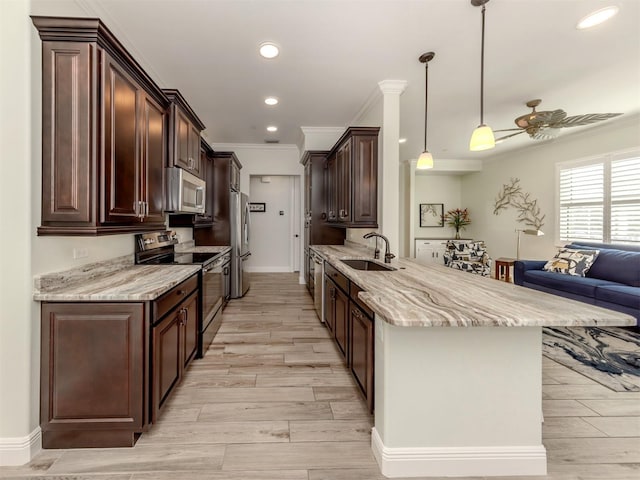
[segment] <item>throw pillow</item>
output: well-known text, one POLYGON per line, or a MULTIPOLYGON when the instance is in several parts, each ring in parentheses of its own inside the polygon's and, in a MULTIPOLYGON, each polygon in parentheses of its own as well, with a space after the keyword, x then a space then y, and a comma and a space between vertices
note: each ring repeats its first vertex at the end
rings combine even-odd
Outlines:
POLYGON ((582 250, 566 248, 561 248, 555 256, 544 265, 543 270, 548 271, 565 274, 584 277, 592 265, 599 254, 599 250, 582 250))

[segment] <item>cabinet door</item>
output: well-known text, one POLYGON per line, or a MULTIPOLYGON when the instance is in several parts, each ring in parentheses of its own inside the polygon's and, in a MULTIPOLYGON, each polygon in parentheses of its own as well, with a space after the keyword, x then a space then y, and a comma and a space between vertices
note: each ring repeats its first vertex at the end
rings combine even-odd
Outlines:
POLYGON ((136 82, 112 59, 105 52, 104 81, 104 148, 103 165, 104 177, 103 207, 101 223, 116 223, 120 224, 138 222, 142 207, 139 189, 140 181, 140 123, 139 115, 143 92, 136 82))
POLYGON ((200 155, 200 164, 201 172, 206 183, 206 191, 205 212, 201 215, 195 215, 194 222, 199 226, 205 226, 213 224, 213 213, 215 206, 215 191, 214 184, 215 180, 214 175, 213 161, 204 150, 201 150, 200 155))
POLYGON ((152 400, 153 408, 153 416, 152 420, 155 424, 165 400, 179 380, 183 366, 183 358, 181 346, 182 320, 183 316, 180 308, 169 314, 157 325, 153 329, 153 396, 152 400))
POLYGON ((114 303, 43 303, 41 310, 41 409, 40 414, 44 448, 64 448, 134 446, 134 432, 141 432, 146 421, 145 389, 146 347, 147 330, 143 303, 118 304, 114 303))
POLYGON ((351 221, 355 223, 364 223, 375 224, 377 221, 377 137, 365 136, 357 136, 352 139, 354 148, 353 159, 353 167, 350 184, 352 189, 352 207, 353 211, 350 214, 351 221))
POLYGON ((201 178, 203 174, 201 162, 200 157, 200 146, 201 142, 200 133, 194 126, 190 124, 189 135, 189 159, 191 167, 190 168, 191 173, 201 178))
POLYGON ((348 353, 348 323, 349 313, 348 309, 349 305, 349 299, 347 295, 338 288, 336 288, 335 301, 335 338, 338 345, 343 354, 346 357, 348 353))
POLYGON ((337 213, 338 191, 338 175, 336 154, 332 154, 327 160, 326 167, 327 171, 326 188, 327 221, 334 222, 338 219, 337 213))
POLYGON ((141 186, 141 197, 145 203, 144 206, 144 223, 153 223, 164 224, 164 170, 166 150, 165 110, 146 95, 143 99, 142 123, 141 186))
POLYGON ((337 214, 339 222, 350 222, 352 217, 351 206, 351 198, 352 180, 351 169, 352 145, 350 139, 337 152, 336 158, 338 177, 337 214))
POLYGON ((65 42, 43 42, 42 74, 42 223, 47 224, 58 222, 71 222, 76 225, 84 223, 91 225, 95 219, 93 213, 92 170, 92 159, 94 154, 91 141, 93 128, 93 78, 91 74, 90 65, 95 58, 92 54, 95 50, 85 43, 65 42))
POLYGON ((370 411, 373 411, 373 371, 374 363, 373 350, 374 346, 373 339, 373 322, 354 302, 350 302, 350 340, 349 344, 350 368, 359 386, 363 393, 370 411))
POLYGON ((193 359, 197 349, 198 339, 198 301, 197 292, 195 292, 185 301, 180 310, 182 314, 183 337, 183 365, 185 369, 191 361, 193 359))
POLYGON ((337 288, 336 288, 334 283, 325 275, 324 281, 325 283, 325 297, 324 320, 325 324, 330 332, 334 337, 335 325, 335 315, 336 293, 337 288))
POLYGON ((188 170, 190 170, 190 164, 189 160, 190 152, 190 147, 189 136, 191 125, 189 121, 183 113, 180 108, 174 105, 172 108, 174 109, 174 129, 173 133, 174 137, 174 143, 173 162, 174 166, 178 166, 188 170))

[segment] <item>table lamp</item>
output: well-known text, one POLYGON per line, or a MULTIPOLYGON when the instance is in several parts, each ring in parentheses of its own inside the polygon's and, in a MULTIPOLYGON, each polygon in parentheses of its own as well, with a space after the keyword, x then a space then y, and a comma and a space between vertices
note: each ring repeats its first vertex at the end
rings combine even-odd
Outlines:
POLYGON ((516 229, 517 235, 517 252, 516 259, 519 260, 520 242, 520 234, 523 233, 527 235, 540 236, 545 235, 543 234, 545 233, 540 230, 536 229, 516 229))

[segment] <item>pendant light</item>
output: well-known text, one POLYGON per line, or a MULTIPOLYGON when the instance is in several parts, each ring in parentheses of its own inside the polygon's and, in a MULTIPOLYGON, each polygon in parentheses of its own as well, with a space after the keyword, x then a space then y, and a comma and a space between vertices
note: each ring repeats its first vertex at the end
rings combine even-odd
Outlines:
POLYGON ((435 54, 434 52, 428 52, 423 54, 419 57, 419 61, 425 64, 425 117, 424 126, 425 130, 424 137, 424 149, 418 159, 416 168, 420 170, 432 169, 434 165, 432 154, 427 149, 427 124, 428 90, 428 62, 434 58, 435 54))
POLYGON ((495 147, 495 140, 493 132, 491 128, 484 124, 484 65, 484 50, 485 28, 485 5, 490 0, 471 0, 471 4, 474 6, 482 6, 482 28, 481 51, 481 71, 480 94, 480 124, 474 131, 470 140, 469 147, 471 151, 481 151, 490 149, 495 147))

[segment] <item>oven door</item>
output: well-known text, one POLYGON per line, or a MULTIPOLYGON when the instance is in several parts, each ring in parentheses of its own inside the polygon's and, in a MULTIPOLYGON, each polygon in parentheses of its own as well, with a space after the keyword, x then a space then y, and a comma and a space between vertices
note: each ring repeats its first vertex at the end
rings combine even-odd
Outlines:
POLYGON ((211 343, 220 326, 221 320, 221 307, 223 299, 223 259, 217 259, 202 268, 202 324, 198 356, 201 358, 211 343))

